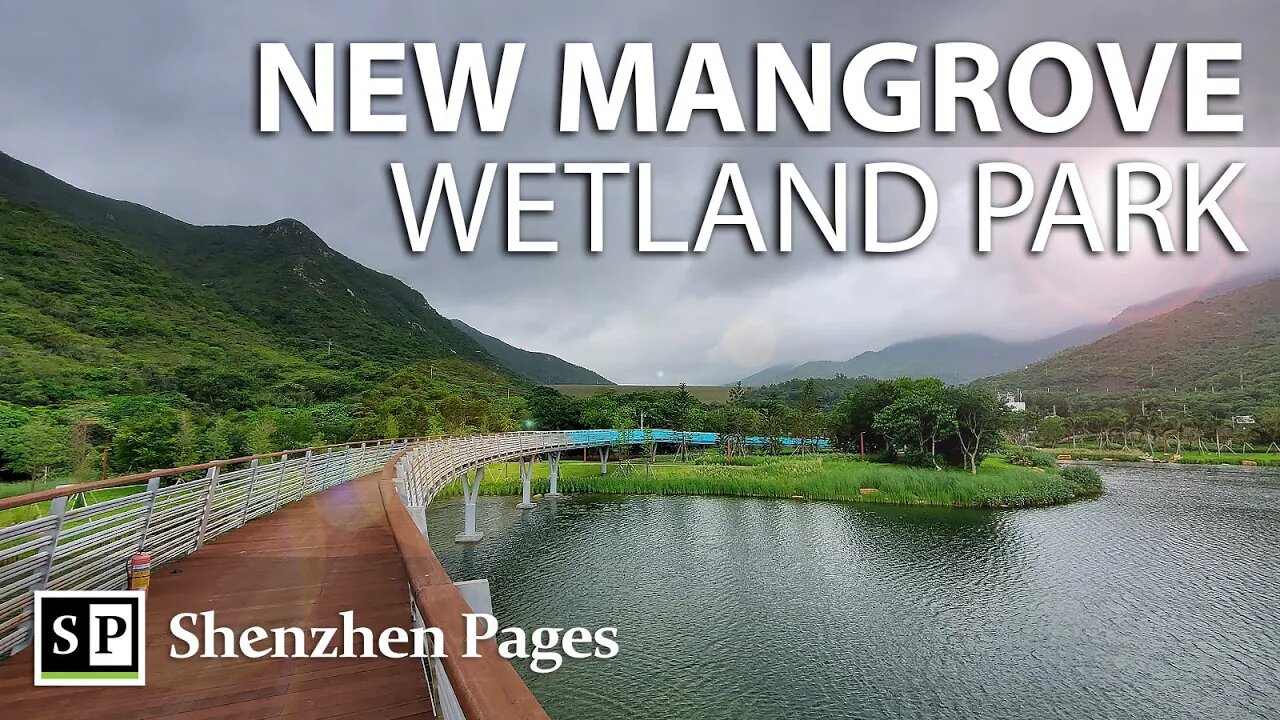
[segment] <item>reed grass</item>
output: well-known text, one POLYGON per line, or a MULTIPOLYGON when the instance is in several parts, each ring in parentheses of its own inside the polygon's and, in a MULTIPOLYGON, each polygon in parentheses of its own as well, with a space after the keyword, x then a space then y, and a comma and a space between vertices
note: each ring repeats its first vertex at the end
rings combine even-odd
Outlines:
MULTIPOLYGON (((862 461, 846 455, 816 455, 799 457, 763 458, 751 465, 660 463, 647 470, 638 462, 627 470, 612 462, 608 474, 601 476, 598 463, 562 462, 559 490, 563 493, 698 495, 818 499, 890 504, 971 507, 1022 507, 1062 503, 1077 497, 1077 488, 1058 471, 1015 467, 993 458, 983 464, 976 475, 957 470, 938 471, 862 461)), ((516 464, 488 466, 480 490, 485 495, 517 495, 522 491, 516 464)), ((548 470, 546 464, 535 465, 532 492, 545 493, 548 489, 548 470)), ((441 493, 442 497, 459 494, 456 483, 441 493)))

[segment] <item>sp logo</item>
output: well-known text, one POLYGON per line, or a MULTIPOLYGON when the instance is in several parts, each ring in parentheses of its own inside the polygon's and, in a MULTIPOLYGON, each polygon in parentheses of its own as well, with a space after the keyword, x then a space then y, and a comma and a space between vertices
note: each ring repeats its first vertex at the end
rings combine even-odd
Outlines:
POLYGON ((34 680, 36 686, 139 686, 145 684, 145 594, 140 591, 39 591, 35 593, 34 680))

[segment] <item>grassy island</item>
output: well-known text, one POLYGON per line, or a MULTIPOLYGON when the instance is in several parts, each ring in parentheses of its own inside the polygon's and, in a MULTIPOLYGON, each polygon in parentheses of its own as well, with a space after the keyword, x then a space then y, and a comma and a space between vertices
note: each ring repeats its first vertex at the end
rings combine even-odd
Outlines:
MULTIPOLYGON (((850 455, 826 454, 797 457, 750 456, 736 459, 732 465, 721 462, 678 462, 661 460, 647 469, 639 460, 629 465, 611 461, 607 475, 600 475, 598 462, 562 462, 559 488, 562 493, 705 495, 836 500, 889 504, 970 507, 1021 507, 1051 505, 1100 494, 1103 490, 1096 470, 1083 467, 1019 467, 993 456, 980 465, 977 473, 952 469, 936 470, 865 461, 850 455)), ((517 495, 522 491, 516 464, 488 466, 480 491, 486 495, 517 495)), ((534 471, 533 492, 544 493, 548 490, 548 468, 540 463, 534 471)), ((457 485, 449 487, 442 495, 457 495, 457 485)))

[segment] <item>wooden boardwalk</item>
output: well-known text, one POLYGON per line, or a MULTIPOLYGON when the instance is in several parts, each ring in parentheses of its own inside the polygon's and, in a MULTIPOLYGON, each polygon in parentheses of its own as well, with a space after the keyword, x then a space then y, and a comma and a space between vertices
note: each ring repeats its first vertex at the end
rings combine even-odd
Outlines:
POLYGON ((0 716, 7 718, 229 718, 433 718, 421 662, 413 659, 170 659, 170 646, 187 647, 170 635, 168 623, 175 613, 217 611, 217 625, 238 630, 251 626, 341 627, 340 611, 354 610, 356 624, 374 630, 411 625, 406 571, 388 526, 375 475, 342 484, 256 519, 185 558, 155 569, 147 601, 147 686, 124 688, 34 688, 31 649, 0 662, 0 716))

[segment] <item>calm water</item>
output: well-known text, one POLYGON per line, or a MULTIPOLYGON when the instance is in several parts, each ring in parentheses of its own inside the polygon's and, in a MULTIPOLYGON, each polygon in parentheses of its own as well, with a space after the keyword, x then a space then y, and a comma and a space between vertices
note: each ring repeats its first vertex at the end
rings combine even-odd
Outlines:
POLYGON ((505 626, 618 626, 621 655, 610 660, 571 660, 550 676, 521 671, 551 717, 572 720, 631 718, 976 718, 1044 720, 1050 718, 1280 718, 1280 476, 1189 468, 1106 468, 1109 493, 1099 500, 1046 509, 995 511, 901 508, 783 500, 585 496, 549 502, 522 514, 510 498, 482 498, 479 512, 486 539, 476 547, 452 544, 462 516, 456 501, 441 501, 428 512, 434 545, 454 579, 489 578, 496 613, 505 626))

